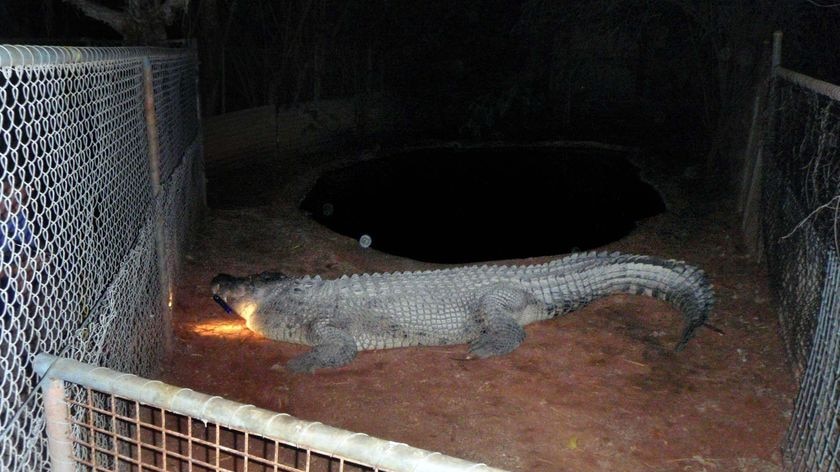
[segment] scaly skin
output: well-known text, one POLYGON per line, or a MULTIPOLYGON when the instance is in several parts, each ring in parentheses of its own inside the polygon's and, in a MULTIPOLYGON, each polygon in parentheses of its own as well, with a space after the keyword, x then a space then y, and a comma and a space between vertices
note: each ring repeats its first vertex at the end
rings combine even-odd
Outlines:
POLYGON ((432 271, 357 275, 331 280, 315 277, 291 278, 279 273, 266 273, 239 278, 221 274, 213 279, 213 293, 223 297, 245 319, 248 328, 271 339, 310 345, 310 351, 289 361, 290 370, 311 372, 317 369, 341 366, 352 361, 358 351, 411 346, 425 346, 469 343, 471 356, 480 358, 506 354, 514 350, 525 338, 524 325, 574 311, 599 298, 618 293, 645 295, 667 301, 681 311, 686 323, 676 350, 681 350, 707 318, 713 304, 713 291, 703 272, 683 262, 646 256, 590 252, 571 255, 545 264, 524 266, 471 266, 432 271))

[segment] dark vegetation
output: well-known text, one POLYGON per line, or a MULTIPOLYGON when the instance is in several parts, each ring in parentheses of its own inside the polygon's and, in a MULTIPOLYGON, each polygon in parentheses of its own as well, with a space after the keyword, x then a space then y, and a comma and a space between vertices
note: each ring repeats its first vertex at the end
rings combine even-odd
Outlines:
POLYGON ((733 177, 740 167, 736 156, 743 143, 755 86, 767 76, 770 33, 777 28, 785 31, 785 64, 828 81, 840 81, 839 10, 814 1, 644 0, 486 0, 452 1, 234 0, 8 0, 0 5, 0 18, 5 36, 30 42, 158 44, 170 39, 196 40, 200 51, 203 112, 209 115, 268 104, 283 108, 307 101, 385 93, 403 109, 402 138, 531 140, 564 137, 643 143, 654 142, 684 149, 683 156, 704 159, 708 173, 733 177))
MULTIPOLYGON (((727 199, 740 179, 754 98, 762 95, 769 70, 771 32, 785 31, 784 65, 831 82, 840 82, 840 7, 813 0, 617 0, 469 0, 465 1, 429 0, 411 2, 320 0, 7 0, 0 3, 0 29, 10 42, 80 45, 196 45, 199 53, 202 112, 208 116, 268 105, 280 112, 303 104, 332 99, 352 101, 359 117, 380 113, 379 120, 394 122, 386 131, 356 144, 365 147, 433 140, 528 142, 563 139, 590 140, 639 146, 672 165, 709 181, 708 192, 727 199), (367 103, 389 103, 387 113, 367 103)), ((260 184, 244 194, 228 191, 229 172, 208 166, 211 188, 211 203, 230 206, 258 198, 266 204, 275 173, 260 171, 262 164, 244 156, 246 181, 260 184), (218 194, 236 202, 213 202, 218 194)))

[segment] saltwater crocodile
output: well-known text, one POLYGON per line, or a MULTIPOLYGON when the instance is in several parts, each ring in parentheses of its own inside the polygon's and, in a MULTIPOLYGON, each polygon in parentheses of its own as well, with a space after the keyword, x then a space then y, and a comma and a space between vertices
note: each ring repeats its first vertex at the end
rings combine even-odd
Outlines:
POLYGON ((248 328, 272 339, 309 345, 313 348, 288 362, 287 367, 294 371, 307 371, 344 365, 352 361, 359 350, 469 343, 471 356, 480 358, 506 354, 514 350, 525 338, 524 325, 571 312, 599 298, 618 293, 645 295, 667 301, 680 310, 685 318, 685 328, 676 347, 681 350, 707 318, 713 303, 713 294, 710 284, 702 271, 681 261, 617 253, 590 252, 575 254, 540 265, 506 266, 469 266, 432 271, 354 275, 328 280, 317 277, 292 278, 280 273, 267 272, 240 278, 221 273, 211 281, 214 294, 225 299, 245 321, 248 328))

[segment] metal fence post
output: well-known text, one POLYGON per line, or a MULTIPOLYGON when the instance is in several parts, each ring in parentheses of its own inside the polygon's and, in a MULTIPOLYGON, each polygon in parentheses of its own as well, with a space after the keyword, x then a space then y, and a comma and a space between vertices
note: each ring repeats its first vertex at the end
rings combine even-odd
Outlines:
POLYGON ((154 203, 154 214, 155 236, 162 293, 166 301, 163 314, 165 352, 171 352, 173 345, 171 300, 172 294, 172 288, 170 282, 169 268, 166 261, 164 233, 163 229, 164 223, 162 211, 161 172, 161 161, 159 139, 155 106, 154 86, 151 62, 149 56, 143 56, 144 106, 149 154, 151 180, 154 203))
POLYGON ((48 447, 48 451, 51 467, 54 472, 73 472, 75 468, 75 462, 73 458, 73 448, 72 435, 69 418, 69 411, 65 399, 65 393, 64 382, 59 379, 50 378, 45 380, 42 386, 48 447))

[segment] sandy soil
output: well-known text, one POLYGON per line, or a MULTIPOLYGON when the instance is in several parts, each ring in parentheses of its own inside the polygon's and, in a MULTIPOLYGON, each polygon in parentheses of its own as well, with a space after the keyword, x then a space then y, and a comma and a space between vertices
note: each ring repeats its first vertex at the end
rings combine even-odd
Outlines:
MULTIPOLYGON (((682 353, 673 353, 682 318, 667 304, 641 297, 615 295, 561 319, 529 325, 525 343, 511 355, 489 360, 464 360, 466 346, 397 349, 361 353, 351 365, 314 374, 292 374, 272 366, 304 351, 304 347, 267 340, 245 329, 241 321, 226 317, 208 294, 209 280, 218 272, 243 274, 275 269, 297 275, 317 273, 329 277, 346 273, 430 268, 434 266, 361 249, 355 241, 332 233, 304 217, 294 208, 313 173, 290 179, 289 172, 263 164, 246 169, 211 172, 210 200, 228 207, 271 201, 267 206, 210 210, 202 223, 195 244, 190 249, 176 299, 176 346, 165 364, 164 381, 336 426, 516 471, 660 470, 665 471, 780 471, 779 445, 790 415, 796 388, 780 339, 764 273, 739 247, 738 227, 731 206, 700 188, 683 168, 643 162, 646 177, 665 194, 670 211, 642 222, 636 232, 604 248, 683 259, 707 270, 717 290, 718 301, 710 322, 726 333, 703 329, 682 353)), ((568 222, 557 216, 558 231, 568 222)), ((543 262, 548 257, 516 262, 543 262)))

